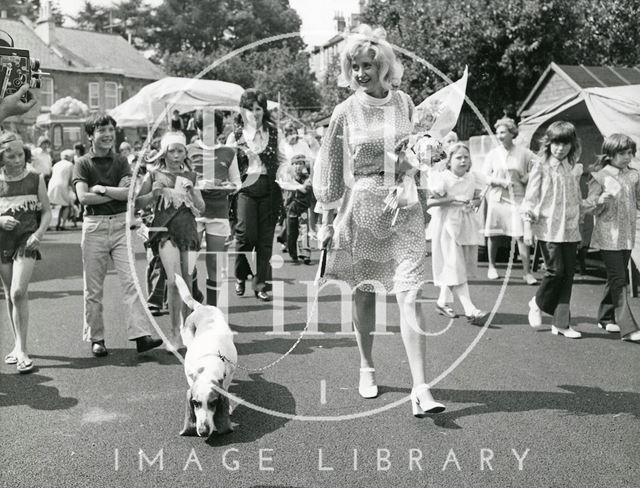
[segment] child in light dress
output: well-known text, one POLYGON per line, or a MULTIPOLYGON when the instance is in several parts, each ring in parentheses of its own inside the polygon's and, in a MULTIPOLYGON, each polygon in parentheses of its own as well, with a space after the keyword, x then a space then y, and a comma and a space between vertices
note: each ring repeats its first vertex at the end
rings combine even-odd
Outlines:
POLYGON ((457 143, 451 146, 448 156, 446 169, 439 173, 432 173, 429 183, 429 189, 432 195, 428 202, 432 212, 431 230, 432 234, 432 263, 434 284, 442 289, 435 308, 441 314, 454 319, 457 315, 447 303, 447 297, 449 290, 453 291, 458 297, 463 307, 465 316, 473 325, 483 325, 488 313, 477 308, 471 300, 468 285, 468 277, 473 274, 477 264, 477 246, 483 243, 481 216, 475 211, 480 203, 479 195, 483 186, 476 175, 470 172, 471 164, 469 149, 463 143, 457 143))

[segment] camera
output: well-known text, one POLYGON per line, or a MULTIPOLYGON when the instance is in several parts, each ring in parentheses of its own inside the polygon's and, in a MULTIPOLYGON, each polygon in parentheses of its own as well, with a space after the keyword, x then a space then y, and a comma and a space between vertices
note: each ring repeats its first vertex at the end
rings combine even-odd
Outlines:
POLYGON ((30 58, 30 54, 28 50, 15 48, 13 39, 7 32, 0 30, 0 99, 12 94, 19 90, 22 85, 27 84, 31 88, 40 88, 41 82, 40 77, 43 73, 40 70, 40 61, 34 58, 30 58))

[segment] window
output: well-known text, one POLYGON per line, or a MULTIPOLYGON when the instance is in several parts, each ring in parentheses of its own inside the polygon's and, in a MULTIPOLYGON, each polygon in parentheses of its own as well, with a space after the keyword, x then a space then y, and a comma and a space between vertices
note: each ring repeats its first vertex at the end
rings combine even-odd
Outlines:
POLYGON ((82 137, 81 134, 81 128, 77 126, 73 126, 71 127, 63 127, 63 137, 65 145, 72 145, 77 142, 81 142, 82 137))
POLYGON ((89 82, 89 109, 95 109, 100 108, 100 96, 99 83, 95 82, 89 82))
POLYGON ((42 107, 48 109, 54 102, 54 89, 53 78, 43 77, 41 80, 41 87, 39 91, 40 97, 40 103, 42 107))
POLYGON ((113 82, 105 82, 105 109, 108 110, 115 108, 119 103, 119 96, 118 87, 117 83, 113 82))
POLYGON ((52 146, 55 150, 62 148, 63 142, 63 133, 62 126, 59 124, 55 124, 57 125, 54 125, 52 130, 53 138, 52 136, 53 142, 52 146))

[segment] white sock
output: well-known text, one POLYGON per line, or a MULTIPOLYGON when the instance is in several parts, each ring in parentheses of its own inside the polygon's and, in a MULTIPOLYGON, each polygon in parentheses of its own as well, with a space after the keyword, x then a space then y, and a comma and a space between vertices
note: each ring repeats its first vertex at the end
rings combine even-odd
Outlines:
POLYGON ((457 296, 461 303, 464 309, 465 315, 473 315, 478 310, 472 302, 470 296, 469 288, 466 282, 462 284, 452 287, 457 296))
POLYGON ((443 307, 448 303, 449 296, 450 297, 452 297, 451 293, 448 286, 441 286, 440 289, 440 293, 437 302, 438 306, 443 307))

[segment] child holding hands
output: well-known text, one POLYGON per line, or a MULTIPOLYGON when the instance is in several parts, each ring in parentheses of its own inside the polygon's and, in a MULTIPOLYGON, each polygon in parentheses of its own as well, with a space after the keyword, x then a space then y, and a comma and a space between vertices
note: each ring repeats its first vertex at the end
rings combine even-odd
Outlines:
MULTIPOLYGON (((176 286, 175 277, 178 273, 191 287, 191 280, 186 278, 190 276, 195 264, 195 254, 201 247, 195 219, 204 209, 205 205, 199 189, 195 189, 196 173, 191 170, 187 157, 186 141, 184 135, 178 132, 169 132, 163 136, 160 151, 157 156, 158 161, 156 169, 147 172, 135 204, 139 209, 154 203, 154 214, 147 243, 160 257, 167 276, 167 287, 170 317, 172 328, 172 343, 180 346, 181 300, 176 286)), ((167 345, 168 350, 172 350, 173 346, 167 345)))
POLYGON ((640 329, 629 306, 629 292, 627 284, 627 268, 635 240, 636 211, 640 203, 640 173, 628 166, 636 152, 636 143, 629 137, 622 134, 613 134, 604 140, 602 147, 602 154, 591 175, 587 201, 593 209, 594 217, 594 229, 590 246, 599 249, 607 272, 607 281, 598 312, 598 326, 610 332, 620 332, 622 340, 640 342, 640 329))
POLYGON ((28 324, 28 297, 27 290, 36 261, 41 259, 39 248, 40 242, 51 220, 51 213, 44 177, 27 169, 23 143, 15 133, 5 132, 0 137, 0 278, 2 282, 15 342, 13 349, 5 358, 5 364, 16 364, 19 373, 28 373, 34 369, 33 361, 29 357, 26 344, 28 324))

